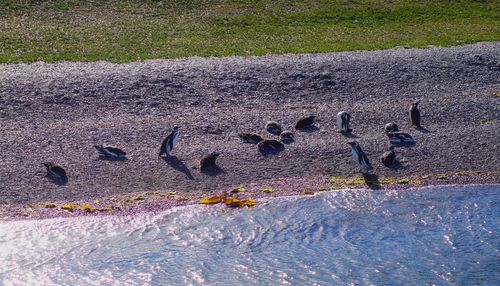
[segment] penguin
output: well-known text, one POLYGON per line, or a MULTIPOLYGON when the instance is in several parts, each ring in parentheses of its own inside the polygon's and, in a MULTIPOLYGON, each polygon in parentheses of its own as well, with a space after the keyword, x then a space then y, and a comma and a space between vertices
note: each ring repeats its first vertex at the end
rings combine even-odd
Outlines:
POLYGON ((179 130, 178 132, 179 127, 178 126, 174 126, 172 131, 163 141, 160 150, 159 156, 164 157, 165 155, 169 155, 172 150, 177 143, 179 139, 179 130))
POLYGON ((294 134, 292 132, 288 131, 283 131, 280 135, 280 141, 286 144, 290 144, 290 143, 294 142, 294 134))
POLYGON ((246 143, 255 144, 259 143, 259 142, 264 140, 260 135, 252 133, 240 133, 238 136, 246 143))
POLYGON ((51 162, 45 162, 44 161, 43 166, 44 164, 47 170, 47 176, 52 179, 59 180, 67 180, 67 175, 65 170, 61 167, 51 162))
POLYGON ((415 101, 411 106, 409 110, 409 114, 411 119, 412 125, 413 126, 414 126, 417 128, 421 128, 420 119, 420 112, 418 108, 419 101, 415 101))
POLYGON ((397 132, 399 129, 397 124, 393 123, 387 123, 384 128, 385 132, 397 132))
POLYGON ((200 170, 203 171, 215 166, 216 166, 216 160, 220 153, 214 152, 211 153, 200 160, 200 170))
POLYGON ((402 132, 388 132, 386 133, 390 141, 390 143, 395 144, 415 144, 415 141, 410 134, 402 132))
POLYGON ((125 159, 126 152, 118 148, 114 147, 103 147, 103 145, 94 145, 94 146, 98 152, 100 158, 106 158, 110 159, 121 160, 125 159))
POLYGON ((345 111, 338 112, 336 118, 337 126, 340 130, 341 133, 348 133, 352 131, 349 127, 350 119, 351 118, 350 114, 345 111))
POLYGON ((275 135, 279 136, 282 132, 282 128, 277 122, 271 121, 269 122, 267 122, 265 127, 268 132, 274 135, 275 135))
POLYGON ((357 141, 352 141, 347 143, 353 148, 351 149, 352 157, 357 163, 363 171, 368 172, 368 171, 373 169, 373 168, 370 163, 368 158, 364 152, 362 150, 357 141))
POLYGON ((301 130, 311 127, 314 123, 315 116, 308 116, 301 118, 296 124, 294 129, 301 130))
POLYGON ((382 163, 386 166, 389 166, 393 164, 395 160, 396 156, 394 149, 395 149, 395 146, 390 146, 389 149, 389 151, 384 152, 381 156, 380 158, 382 163))
POLYGON ((285 148, 283 143, 279 141, 275 140, 271 139, 273 140, 264 140, 258 143, 257 145, 260 152, 279 151, 277 152, 284 150, 285 148))

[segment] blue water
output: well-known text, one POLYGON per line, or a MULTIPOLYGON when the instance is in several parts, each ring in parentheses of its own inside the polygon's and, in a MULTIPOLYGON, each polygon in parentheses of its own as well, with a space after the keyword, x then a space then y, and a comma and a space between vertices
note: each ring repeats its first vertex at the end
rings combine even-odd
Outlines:
POLYGON ((262 285, 431 285, 500 285, 500 184, 495 186, 441 187, 400 191, 370 191, 350 190, 322 193, 317 195, 271 200, 252 209, 228 209, 216 206, 195 206, 178 208, 159 214, 145 214, 134 217, 90 217, 33 221, 0 222, 0 285, 7 285, 204 285, 237 285, 241 284, 262 285))

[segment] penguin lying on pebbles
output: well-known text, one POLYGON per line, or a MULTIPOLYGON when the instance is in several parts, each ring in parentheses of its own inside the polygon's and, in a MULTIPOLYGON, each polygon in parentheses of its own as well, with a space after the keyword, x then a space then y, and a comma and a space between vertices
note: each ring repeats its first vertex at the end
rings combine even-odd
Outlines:
POLYGON ((61 167, 51 162, 45 162, 44 161, 43 166, 44 164, 47 170, 47 177, 48 177, 55 180, 67 180, 67 175, 65 170, 61 167))
POLYGON ((212 168, 216 166, 216 160, 219 155, 220 157, 220 153, 214 152, 211 153, 200 160, 200 170, 203 171, 212 168))
POLYGON ((350 114, 345 111, 340 111, 342 112, 337 113, 336 120, 337 126, 340 130, 341 133, 349 133, 353 130, 349 128, 350 120, 351 117, 350 114))
POLYGON ((170 153, 177 143, 179 139, 179 130, 178 132, 179 127, 178 126, 174 126, 172 131, 163 141, 161 146, 159 155, 160 157, 164 157, 165 155, 169 155, 170 153))
POLYGON ((390 146, 389 149, 389 151, 384 152, 381 156, 380 158, 382 163, 386 166, 389 166, 393 164, 395 160, 396 156, 394 149, 395 149, 395 146, 390 146))
POLYGON ((284 144, 282 142, 275 140, 271 139, 273 140, 264 140, 260 142, 257 144, 259 151, 263 153, 270 152, 278 152, 284 150, 285 148, 284 144))
POLYGON ((307 128, 310 128, 314 123, 315 116, 309 116, 301 118, 297 123, 296 122, 295 129, 299 130, 303 130, 307 128))
POLYGON ((386 134, 392 144, 401 145, 411 145, 415 144, 415 140, 412 137, 412 136, 407 133, 401 132, 387 132, 386 134))
POLYGON ((105 159, 123 160, 126 159, 126 152, 118 148, 112 147, 103 147, 103 145, 96 145, 94 146, 99 153, 99 157, 105 159))
POLYGON ((277 122, 271 121, 267 123, 265 127, 268 132, 274 135, 275 135, 279 136, 282 132, 282 128, 277 122))
POLYGON ((352 141, 347 143, 350 144, 352 148, 351 149, 352 157, 354 160, 362 170, 363 173, 363 171, 368 172, 368 171, 373 169, 366 154, 363 151, 359 145, 360 144, 356 141, 352 141))
POLYGON ((284 131, 280 134, 280 138, 281 142, 286 143, 284 144, 289 144, 293 142, 294 142, 294 134, 292 132, 288 131, 284 131))
POLYGON ((238 135, 245 143, 256 144, 264 140, 260 135, 252 133, 242 133, 238 135))
POLYGON ((412 126, 414 126, 417 128, 421 128, 420 119, 420 112, 418 108, 419 101, 415 101, 411 106, 409 110, 409 113, 412 124, 412 126))
POLYGON ((399 129, 397 124, 393 123, 387 123, 384 128, 385 132, 397 132, 399 129))

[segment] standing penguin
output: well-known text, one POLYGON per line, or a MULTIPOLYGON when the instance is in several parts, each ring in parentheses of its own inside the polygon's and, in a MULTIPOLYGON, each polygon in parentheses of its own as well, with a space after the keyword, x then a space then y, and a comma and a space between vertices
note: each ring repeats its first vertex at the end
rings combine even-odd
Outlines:
POLYGON ((389 151, 384 152, 381 156, 381 161, 385 166, 389 166, 393 164, 395 160, 396 156, 394 149, 395 149, 395 146, 390 146, 389 149, 389 151))
POLYGON ((420 112, 418 108, 419 101, 415 101, 411 106, 409 110, 409 114, 411 119, 412 125, 418 128, 421 128, 420 120, 421 122, 420 112))
POLYGON ((214 152, 211 153, 200 160, 200 170, 203 171, 216 166, 216 160, 220 153, 214 152))
POLYGON ((165 155, 169 155, 172 150, 177 143, 179 139, 179 130, 178 132, 179 127, 174 125, 172 133, 167 136, 163 141, 160 150, 159 156, 164 157, 165 155))
POLYGON ((350 119, 351 118, 350 114, 345 111, 338 112, 336 118, 337 126, 340 130, 341 133, 348 133, 352 131, 349 127, 350 119))
POLYGON ((356 141, 352 141, 347 143, 353 148, 351 149, 352 157, 357 163, 363 171, 368 172, 368 171, 373 169, 368 159, 368 158, 359 145, 360 144, 356 141))

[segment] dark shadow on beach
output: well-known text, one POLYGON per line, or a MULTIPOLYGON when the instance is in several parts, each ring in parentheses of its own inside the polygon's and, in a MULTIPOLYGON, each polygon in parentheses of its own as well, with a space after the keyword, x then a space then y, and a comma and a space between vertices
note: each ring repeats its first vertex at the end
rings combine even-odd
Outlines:
POLYGON ((296 129, 297 131, 302 132, 311 133, 316 132, 320 130, 321 129, 314 125, 312 125, 305 128, 297 129, 296 129))
POLYGON ((352 139, 356 139, 359 138, 359 137, 352 133, 352 130, 348 131, 350 132, 340 132, 344 137, 352 139))
POLYGON ((129 159, 125 157, 116 158, 114 157, 107 157, 101 156, 97 159, 104 161, 125 161, 129 159))
POLYGON ((53 183, 59 186, 63 186, 67 184, 68 180, 68 178, 67 177, 63 178, 58 178, 48 175, 45 176, 53 183))
POLYGON ((200 172, 206 175, 211 176, 216 176, 220 174, 225 173, 223 169, 221 169, 218 165, 214 165, 216 166, 213 166, 200 170, 200 172))
POLYGON ((169 155, 165 156, 167 157, 162 157, 163 160, 172 167, 176 170, 186 175, 188 179, 193 180, 194 180, 194 178, 191 173, 188 167, 181 161, 175 156, 169 155))
POLYGON ((394 146, 399 148, 404 147, 414 147, 416 146, 416 142, 411 142, 413 143, 390 143, 394 146))
POLYGON ((399 160, 395 159, 393 163, 388 166, 387 167, 393 170, 398 170, 404 168, 404 167, 399 160))
POLYGON ((364 173, 362 174, 365 182, 370 189, 377 190, 381 189, 381 185, 378 178, 379 178, 378 175, 374 174, 364 173))
POLYGON ((432 131, 426 128, 421 126, 422 127, 417 127, 415 128, 416 130, 421 132, 424 133, 435 133, 435 131, 432 131))

